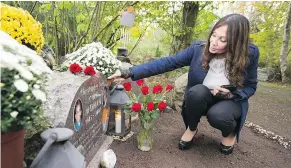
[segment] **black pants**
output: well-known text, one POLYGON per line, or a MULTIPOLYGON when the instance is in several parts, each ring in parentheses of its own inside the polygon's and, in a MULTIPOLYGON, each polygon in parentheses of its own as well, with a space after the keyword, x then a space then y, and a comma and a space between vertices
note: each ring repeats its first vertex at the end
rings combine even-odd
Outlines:
POLYGON ((201 84, 199 84, 190 88, 185 96, 184 109, 182 112, 183 117, 186 127, 189 127, 191 131, 197 130, 197 126, 200 121, 200 118, 204 115, 206 115, 209 123, 213 127, 221 130, 223 137, 227 137, 231 133, 236 131, 237 122, 241 116, 241 108, 240 104, 235 102, 231 100, 220 100, 216 99, 207 87, 201 84))

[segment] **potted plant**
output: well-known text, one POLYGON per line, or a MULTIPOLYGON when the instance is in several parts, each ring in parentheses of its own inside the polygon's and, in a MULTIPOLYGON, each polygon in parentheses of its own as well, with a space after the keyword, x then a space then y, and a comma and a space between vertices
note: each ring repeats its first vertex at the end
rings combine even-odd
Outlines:
POLYGON ((1 19, 0 30, 1 30, 7 33, 21 44, 25 45, 30 48, 40 53, 40 52, 44 45, 44 38, 42 30, 42 25, 37 21, 33 18, 29 12, 20 8, 13 7, 2 3, 0 3, 1 19))
POLYGON ((46 93, 45 95, 43 84, 50 73, 52 72, 40 56, 38 56, 36 52, 23 45, 22 45, 8 34, 0 30, 0 49, 1 81, 0 85, 1 89, 1 161, 1 168, 17 168, 23 167, 24 147, 24 136, 25 128, 29 128, 34 121, 40 117, 42 117, 42 102, 46 100, 46 93))
POLYGON ((28 11, 1 3, 0 2, 1 20, 0 28, 1 36, 0 40, 1 62, 1 136, 1 167, 23 167, 23 145, 25 128, 31 127, 31 124, 42 117, 41 104, 45 99, 45 95, 42 85, 48 73, 52 73, 51 72, 42 59, 37 53, 39 53, 44 44, 44 39, 42 29, 42 25, 32 17, 28 11))
POLYGON ((165 110, 167 106, 166 99, 166 94, 173 89, 173 85, 167 85, 164 89, 164 87, 160 85, 156 85, 152 87, 146 86, 144 80, 143 79, 136 81, 136 82, 140 90, 139 96, 132 92, 132 87, 130 82, 123 83, 123 85, 128 94, 130 98, 126 106, 125 112, 131 115, 138 115, 139 119, 139 130, 137 134, 137 140, 138 148, 142 151, 150 151, 152 148, 153 139, 152 135, 152 131, 154 124, 155 119, 159 117, 161 113, 165 110))

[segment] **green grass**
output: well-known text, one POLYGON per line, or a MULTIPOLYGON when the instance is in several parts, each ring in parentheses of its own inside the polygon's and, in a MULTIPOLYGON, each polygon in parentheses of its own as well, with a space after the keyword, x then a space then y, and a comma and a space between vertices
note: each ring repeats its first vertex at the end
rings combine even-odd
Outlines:
POLYGON ((260 85, 274 88, 279 89, 291 91, 291 85, 289 84, 277 83, 263 82, 259 82, 260 85))

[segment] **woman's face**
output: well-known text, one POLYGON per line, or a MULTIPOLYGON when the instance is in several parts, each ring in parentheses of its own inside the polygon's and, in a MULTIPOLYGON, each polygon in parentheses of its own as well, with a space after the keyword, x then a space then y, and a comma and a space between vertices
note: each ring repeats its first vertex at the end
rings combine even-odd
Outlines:
POLYGON ((81 113, 82 113, 80 104, 79 103, 76 107, 76 109, 75 118, 78 123, 80 123, 81 117, 81 113))
POLYGON ((226 51, 227 41, 227 25, 225 25, 220 27, 219 27, 213 31, 212 36, 211 34, 210 41, 209 52, 213 54, 220 54, 225 52, 226 51))

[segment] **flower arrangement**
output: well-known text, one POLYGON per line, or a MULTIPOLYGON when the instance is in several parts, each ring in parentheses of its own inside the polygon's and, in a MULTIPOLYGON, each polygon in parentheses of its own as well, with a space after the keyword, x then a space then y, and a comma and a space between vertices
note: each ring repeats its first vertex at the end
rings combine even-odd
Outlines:
POLYGON ((11 37, 17 40, 20 44, 24 44, 40 53, 40 51, 44 44, 44 39, 42 29, 42 25, 31 16, 29 12, 20 8, 12 7, 8 5, 1 3, 0 6, 1 15, 0 22, 1 20, 0 29, 1 30, 8 33, 11 37))
POLYGON ((138 141, 138 148, 143 151, 148 151, 152 149, 152 139, 151 132, 153 124, 154 119, 158 118, 162 112, 166 109, 167 105, 166 100, 166 94, 173 89, 173 85, 167 85, 165 88, 159 84, 154 86, 151 88, 145 85, 144 79, 135 81, 140 90, 141 94, 137 95, 131 92, 132 88, 131 83, 127 82, 123 84, 124 88, 128 93, 130 98, 126 106, 125 112, 131 114, 129 115, 134 115, 138 114, 140 121, 140 129, 137 137, 138 141))
POLYGON ((36 52, 23 45, 19 43, 9 35, 7 33, 0 30, 0 48, 1 82, 0 86, 1 88, 1 132, 11 132, 20 130, 20 129, 29 127, 35 120, 42 116, 42 111, 41 106, 43 101, 46 101, 46 93, 45 95, 43 84, 52 72, 46 64, 41 57, 37 56, 36 52))
POLYGON ((84 73, 87 75, 93 75, 98 71, 102 73, 105 77, 108 77, 115 73, 116 70, 121 68, 122 63, 118 60, 115 57, 112 52, 108 49, 102 46, 101 42, 95 43, 97 42, 93 42, 93 43, 85 45, 85 46, 72 53, 66 55, 67 60, 63 63, 63 67, 69 69, 72 73, 76 74, 82 72, 84 68, 84 73))

